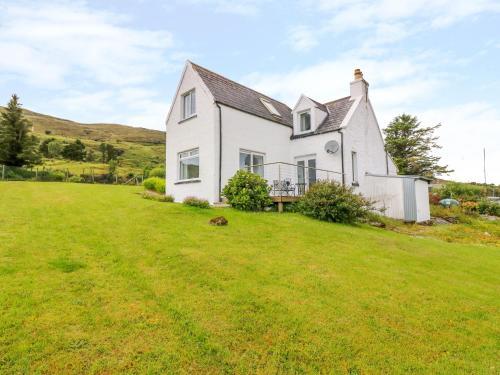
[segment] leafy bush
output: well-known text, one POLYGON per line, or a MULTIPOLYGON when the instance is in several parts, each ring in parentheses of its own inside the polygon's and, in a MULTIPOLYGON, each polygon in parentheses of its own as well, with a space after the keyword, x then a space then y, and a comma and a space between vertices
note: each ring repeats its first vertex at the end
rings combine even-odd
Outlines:
POLYGON ((317 219, 331 222, 350 223, 358 222, 365 218, 373 207, 372 202, 359 195, 354 193, 352 188, 344 186, 340 183, 328 181, 318 181, 313 185, 299 201, 297 206, 299 211, 303 214, 317 219))
POLYGON ((148 177, 156 177, 165 178, 165 168, 163 167, 156 167, 149 171, 148 177))
POLYGON ((160 202, 174 202, 174 198, 172 195, 168 195, 158 194, 150 191, 146 191, 142 193, 142 196, 144 199, 153 200, 160 202))
POLYGON ((190 206, 206 209, 206 208, 210 208, 210 205, 208 201, 207 200, 194 197, 187 197, 183 200, 183 204, 190 206))
POLYGON ((493 201, 485 200, 481 200, 478 204, 477 209, 480 214, 495 216, 500 216, 500 204, 493 201))
POLYGON ((483 186, 471 184, 455 182, 448 182, 440 188, 435 191, 439 195, 441 199, 448 198, 452 198, 457 199, 461 201, 478 201, 483 197, 487 195, 487 189, 483 186))
POLYGON ((84 182, 84 179, 82 177, 78 176, 74 175, 76 176, 73 176, 69 177, 67 181, 69 182, 76 183, 80 183, 84 182))
POLYGON ((145 180, 144 179, 143 185, 145 189, 155 191, 159 193, 165 193, 165 180, 162 178, 156 177, 152 177, 145 180))
POLYGON ((236 209, 248 211, 260 211, 265 207, 271 205, 272 201, 269 195, 271 188, 267 183, 268 182, 259 175, 243 170, 239 170, 228 182, 223 191, 223 196, 226 197, 230 205, 236 209))

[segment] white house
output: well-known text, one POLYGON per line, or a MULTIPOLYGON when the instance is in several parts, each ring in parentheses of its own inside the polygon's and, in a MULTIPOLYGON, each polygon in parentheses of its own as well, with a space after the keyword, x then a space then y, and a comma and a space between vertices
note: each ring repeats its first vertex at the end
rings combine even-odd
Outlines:
POLYGON ((354 80, 350 84, 349 96, 322 104, 302 94, 293 110, 282 103, 189 61, 186 64, 167 118, 166 163, 166 189, 178 202, 189 196, 195 196, 216 203, 222 201, 221 190, 238 169, 245 168, 264 176, 273 188, 272 193, 278 196, 297 196, 303 194, 309 185, 320 179, 332 179, 354 187, 356 191, 377 201, 378 206, 386 208, 386 215, 411 221, 421 221, 429 219, 429 210, 427 192, 427 181, 416 176, 397 176, 396 167, 384 149, 384 143, 368 93, 369 86, 359 69, 355 70, 354 80))

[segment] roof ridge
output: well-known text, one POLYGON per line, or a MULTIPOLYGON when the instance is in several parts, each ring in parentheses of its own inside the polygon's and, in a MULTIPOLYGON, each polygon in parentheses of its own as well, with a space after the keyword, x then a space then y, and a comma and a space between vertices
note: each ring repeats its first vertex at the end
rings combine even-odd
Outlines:
POLYGON ((342 100, 344 100, 351 97, 349 96, 345 96, 347 97, 344 97, 337 99, 327 102, 324 103, 325 106, 339 101, 342 100))
POLYGON ((196 67, 203 69, 209 72, 210 73, 214 74, 237 85, 245 88, 252 91, 257 94, 267 99, 269 99, 285 106, 291 110, 291 108, 286 104, 269 96, 242 84, 237 82, 218 73, 204 67, 189 60, 188 59, 189 63, 190 63, 196 67))

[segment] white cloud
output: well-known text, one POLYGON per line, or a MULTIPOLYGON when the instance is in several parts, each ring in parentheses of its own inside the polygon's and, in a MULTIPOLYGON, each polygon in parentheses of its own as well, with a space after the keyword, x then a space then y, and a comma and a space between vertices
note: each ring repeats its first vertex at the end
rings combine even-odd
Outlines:
POLYGON ((193 4, 198 4, 205 5, 209 6, 215 10, 215 12, 251 16, 258 14, 262 5, 268 2, 268 0, 185 0, 193 4))
POLYGON ((127 26, 127 18, 121 15, 89 8, 85 2, 54 1, 44 2, 21 1, 4 3, 0 8, 0 69, 2 77, 23 81, 31 85, 56 88, 68 86, 71 79, 72 84, 86 82, 119 86, 142 83, 152 79, 158 72, 173 69, 165 53, 173 46, 173 36, 167 31, 138 30, 127 26))
POLYGON ((435 108, 422 112, 419 117, 421 121, 427 125, 442 123, 442 127, 438 130, 439 142, 443 147, 440 152, 443 162, 456 171, 451 174, 452 178, 457 180, 483 182, 483 148, 486 148, 487 182, 500 184, 500 149, 498 145, 500 137, 500 113, 497 108, 483 102, 471 102, 455 106, 435 108))
POLYGON ((143 127, 160 130, 165 130, 165 117, 170 105, 169 100, 161 100, 162 96, 154 91, 136 87, 127 87, 111 90, 103 90, 90 93, 78 91, 66 91, 64 97, 52 100, 49 104, 54 107, 63 108, 66 112, 71 113, 71 118, 76 118, 82 122, 95 122, 97 118, 99 122, 117 123, 143 127), (117 112, 116 108, 124 108, 127 110, 117 112))
MULTIPOLYGON (((476 1, 464 0, 321 0, 302 0, 302 4, 308 9, 320 12, 320 18, 315 20, 315 24, 308 29, 307 25, 301 26, 308 30, 307 40, 317 42, 311 46, 318 45, 317 40, 331 33, 338 34, 354 31, 366 31, 358 35, 360 47, 368 51, 374 48, 398 42, 418 33, 432 29, 448 27, 465 19, 469 20, 483 13, 500 12, 500 2, 496 0, 480 0, 476 1)), ((296 48, 292 42, 292 48, 302 51, 305 49, 296 48)))
POLYGON ((377 59, 368 59, 352 53, 348 53, 335 60, 321 63, 307 67, 294 69, 290 71, 277 74, 270 74, 254 73, 244 78, 244 82, 254 88, 271 96, 277 97, 291 105, 298 99, 301 92, 319 101, 326 101, 349 95, 349 83, 353 78, 353 72, 355 68, 361 68, 366 79, 376 83, 376 86, 370 90, 376 90, 377 96, 383 101, 389 100, 394 104, 403 104, 427 95, 429 91, 438 87, 440 83, 438 78, 428 71, 429 67, 425 59, 411 58, 377 59))
POLYGON ((311 49, 317 45, 318 41, 314 31, 306 26, 297 26, 290 30, 289 43, 292 48, 297 51, 307 51, 311 49))

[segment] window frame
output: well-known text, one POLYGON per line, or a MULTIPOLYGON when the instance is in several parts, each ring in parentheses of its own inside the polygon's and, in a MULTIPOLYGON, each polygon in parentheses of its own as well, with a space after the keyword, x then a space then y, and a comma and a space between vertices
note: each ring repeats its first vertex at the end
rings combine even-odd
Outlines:
POLYGON ((181 120, 185 120, 190 118, 196 116, 196 92, 195 88, 193 88, 189 90, 182 94, 181 107, 181 120), (190 112, 188 116, 186 113, 186 101, 189 97, 189 101, 190 100, 189 104, 190 112))
POLYGON ((178 180, 176 181, 187 181, 198 180, 200 177, 200 162, 199 147, 194 148, 190 149, 184 151, 178 152, 177 159, 177 163, 178 171, 177 176, 178 180), (198 159, 198 176, 189 178, 182 178, 182 169, 181 162, 184 161, 188 160, 192 160, 193 159, 198 159), (187 156, 182 156, 182 154, 186 154, 187 152, 187 156), (195 152, 197 153, 195 154, 191 154, 195 152))
POLYGON ((240 149, 238 155, 239 170, 246 170, 253 173, 257 174, 264 178, 265 170, 264 166, 265 162, 265 153, 244 149, 240 149), (244 154, 250 155, 250 165, 248 166, 241 166, 241 155, 244 154), (254 163, 254 156, 258 156, 262 157, 262 163, 254 163), (255 170, 255 165, 259 165, 262 164, 262 173, 259 173, 259 172, 255 170))
POLYGON ((310 109, 306 110, 305 110, 298 113, 298 129, 300 133, 304 133, 312 131, 312 114, 310 109), (303 115, 305 115, 308 114, 309 116, 309 129, 303 129, 302 126, 302 121, 303 115))
POLYGON ((358 162, 358 153, 355 151, 351 151, 351 155, 352 181, 352 185, 358 186, 359 185, 358 162))

